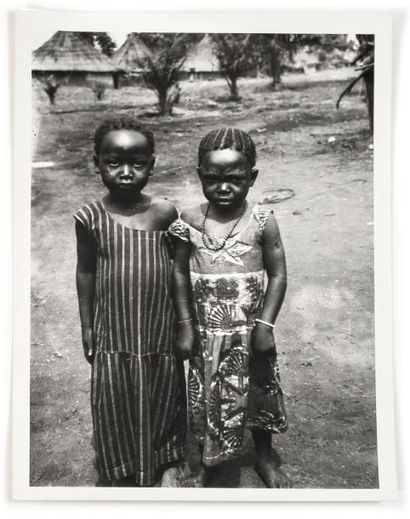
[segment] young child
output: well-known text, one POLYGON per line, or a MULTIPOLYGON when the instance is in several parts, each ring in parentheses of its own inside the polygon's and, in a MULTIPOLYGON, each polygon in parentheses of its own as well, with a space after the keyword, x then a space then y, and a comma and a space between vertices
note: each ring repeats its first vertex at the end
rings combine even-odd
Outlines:
POLYGON ((183 364, 173 350, 175 321, 171 297, 172 269, 167 229, 177 216, 175 208, 167 201, 153 198, 143 191, 152 173, 155 160, 153 134, 135 120, 120 118, 105 122, 96 130, 94 156, 96 172, 109 192, 102 200, 84 206, 75 213, 78 261, 76 278, 85 358, 92 366, 91 402, 97 467, 101 484, 117 486, 151 486, 159 480, 162 469, 173 464, 177 464, 183 459, 186 425, 185 394, 183 364))
POLYGON ((271 445, 272 433, 282 433, 288 427, 279 380, 274 334, 274 324, 282 303, 286 288, 286 262, 278 226, 272 212, 250 207, 246 197, 258 174, 255 168, 256 154, 254 143, 248 133, 232 128, 222 128, 211 131, 200 142, 198 157, 198 172, 207 203, 185 212, 169 228, 176 245, 174 275, 176 307, 179 320, 177 346, 185 358, 190 358, 188 389, 189 414, 192 432, 198 441, 202 455, 200 469, 187 485, 204 486, 209 480, 209 468, 238 454, 245 441, 245 428, 251 428, 256 452, 256 470, 267 487, 287 487, 291 484, 280 468, 280 457, 271 445), (269 281, 265 290, 265 273, 269 281))

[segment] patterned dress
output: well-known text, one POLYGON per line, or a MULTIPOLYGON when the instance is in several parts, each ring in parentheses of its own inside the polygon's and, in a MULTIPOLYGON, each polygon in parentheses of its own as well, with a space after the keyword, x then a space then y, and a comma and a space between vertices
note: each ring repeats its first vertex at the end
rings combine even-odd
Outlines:
MULTIPOLYGON (((263 230, 270 213, 257 207, 253 211, 245 227, 227 241, 223 249, 216 251, 210 250, 204 246, 200 232, 179 218, 170 228, 171 234, 191 244, 190 272, 196 321, 199 339, 195 345, 193 359, 190 363, 188 382, 189 418, 193 434, 203 446, 203 463, 210 466, 239 454, 246 438, 246 429, 262 429, 275 433, 283 433, 287 428, 287 421, 276 360, 273 356, 262 364, 252 355, 251 344, 254 320, 261 313, 265 288, 265 274, 262 249, 263 230)), ((213 239, 214 246, 218 246, 218 239, 213 239)))
POLYGON ((169 252, 169 237, 167 232, 138 230, 127 227, 115 221, 98 201, 80 208, 74 216, 88 231, 96 246, 97 263, 95 288, 93 329, 96 346, 96 353, 92 368, 91 402, 94 433, 93 440, 96 453, 96 463, 101 479, 114 480, 135 474, 136 484, 140 486, 150 486, 157 480, 160 466, 183 458, 186 428, 186 404, 183 365, 175 357, 173 349, 174 327, 174 313, 170 294, 172 278, 172 264, 169 252))

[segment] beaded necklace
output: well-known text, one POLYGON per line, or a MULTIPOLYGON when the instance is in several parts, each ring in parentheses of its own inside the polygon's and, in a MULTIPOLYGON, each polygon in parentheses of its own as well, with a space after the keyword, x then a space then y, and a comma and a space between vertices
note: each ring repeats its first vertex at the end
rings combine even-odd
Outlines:
POLYGON ((226 243, 233 233, 246 211, 247 204, 245 202, 242 209, 240 214, 229 233, 222 241, 222 243, 220 246, 216 246, 212 245, 210 239, 206 234, 205 225, 206 227, 206 222, 210 207, 209 203, 203 219, 202 225, 201 232, 202 241, 204 245, 208 250, 217 251, 221 250, 225 247, 226 243))

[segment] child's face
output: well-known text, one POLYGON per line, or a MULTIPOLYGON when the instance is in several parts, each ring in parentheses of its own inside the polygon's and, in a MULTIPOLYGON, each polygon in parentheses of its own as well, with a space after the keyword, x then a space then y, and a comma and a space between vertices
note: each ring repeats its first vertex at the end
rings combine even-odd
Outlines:
POLYGON ((245 155, 243 153, 230 149, 224 149, 206 152, 198 169, 204 195, 211 204, 220 208, 233 209, 241 206, 246 199, 249 189, 254 183, 258 172, 250 166, 245 155))
POLYGON ((137 131, 125 129, 109 131, 102 140, 98 156, 94 157, 96 168, 96 172, 101 175, 104 184, 110 192, 113 192, 127 196, 141 192, 146 185, 153 168, 155 160, 152 154, 150 145, 146 137, 137 131))

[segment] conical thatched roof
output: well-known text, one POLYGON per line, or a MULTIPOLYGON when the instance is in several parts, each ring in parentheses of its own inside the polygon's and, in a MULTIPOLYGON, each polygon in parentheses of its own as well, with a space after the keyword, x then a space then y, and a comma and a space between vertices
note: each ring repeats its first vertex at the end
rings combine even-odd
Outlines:
POLYGON ((152 53, 139 37, 137 33, 130 33, 121 47, 114 53, 113 60, 116 65, 122 70, 129 72, 134 72, 143 69, 144 60, 152 53))
POLYGON ((217 72, 220 68, 218 59, 214 51, 209 35, 205 35, 192 49, 183 65, 182 69, 186 71, 193 69, 197 72, 217 72))
POLYGON ((103 54, 91 44, 83 39, 77 34, 73 32, 57 31, 53 36, 37 49, 33 53, 32 71, 50 72, 71 71, 101 73, 114 72, 118 69, 108 56, 103 54))

